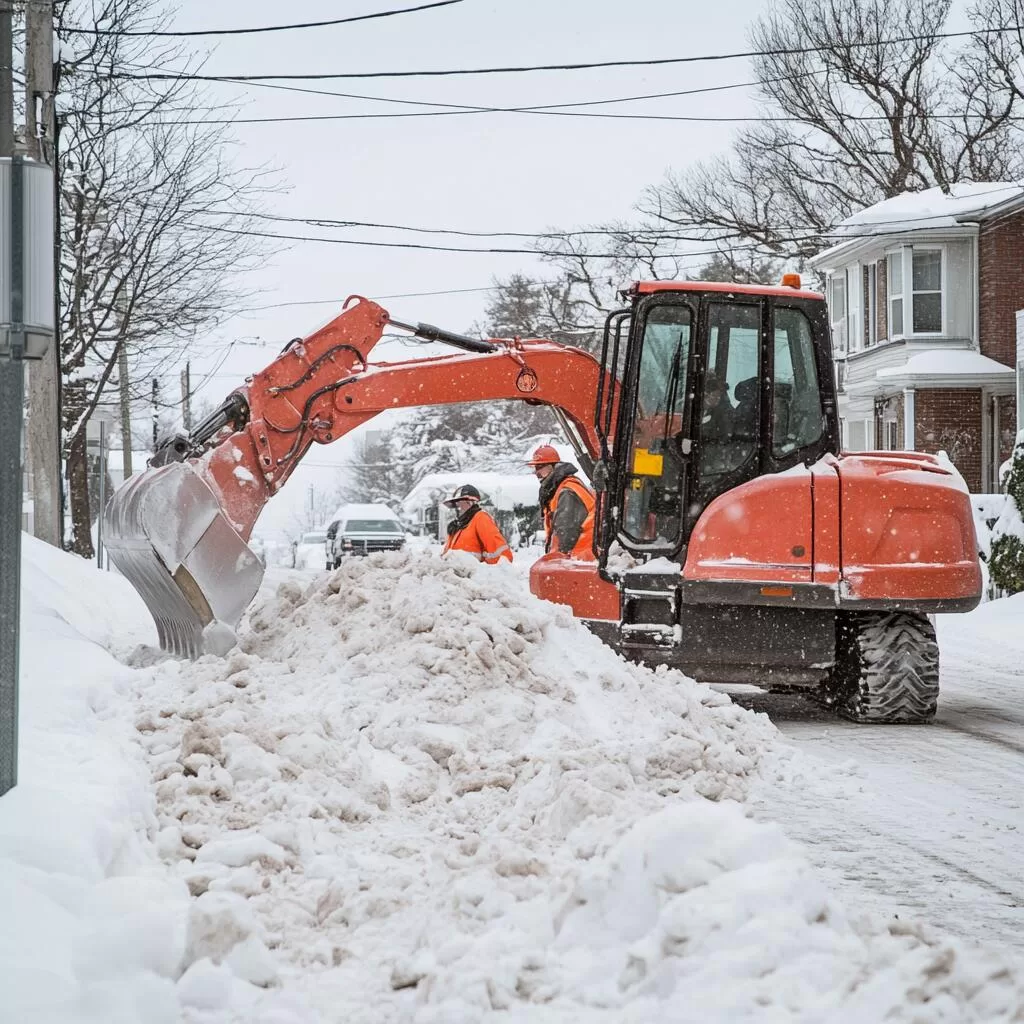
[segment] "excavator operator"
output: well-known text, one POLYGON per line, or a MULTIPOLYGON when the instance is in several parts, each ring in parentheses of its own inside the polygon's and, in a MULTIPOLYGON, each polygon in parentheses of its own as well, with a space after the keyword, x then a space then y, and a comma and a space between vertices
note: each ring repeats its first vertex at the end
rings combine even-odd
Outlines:
POLYGON ((532 466, 540 484, 539 494, 545 529, 545 550, 584 560, 594 560, 593 544, 595 494, 577 476, 577 469, 573 464, 561 461, 557 451, 552 445, 540 445, 526 465, 532 466))
POLYGON ((508 543, 493 519, 480 505, 481 495, 478 489, 472 485, 467 484, 456 488, 451 497, 444 500, 444 504, 454 509, 457 515, 447 526, 447 539, 442 553, 455 550, 464 551, 493 566, 503 560, 512 561, 512 554, 508 543))

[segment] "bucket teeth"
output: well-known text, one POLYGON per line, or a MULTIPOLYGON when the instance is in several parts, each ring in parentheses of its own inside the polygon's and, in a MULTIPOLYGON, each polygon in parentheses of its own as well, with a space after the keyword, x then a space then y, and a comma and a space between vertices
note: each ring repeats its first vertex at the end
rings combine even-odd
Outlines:
POLYGON ((216 619, 234 629, 259 588, 264 572, 263 565, 227 520, 212 490, 187 463, 177 463, 150 470, 126 482, 117 490, 104 510, 104 542, 116 567, 137 590, 155 620, 161 647, 181 657, 196 658, 203 653, 203 629, 216 619))

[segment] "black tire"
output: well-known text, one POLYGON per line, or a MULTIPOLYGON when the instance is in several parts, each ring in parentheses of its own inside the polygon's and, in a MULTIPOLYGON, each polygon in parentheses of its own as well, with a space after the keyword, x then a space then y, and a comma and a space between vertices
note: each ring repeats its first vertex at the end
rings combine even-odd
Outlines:
POLYGON ((930 721, 935 716, 939 691, 939 654, 934 628, 928 617, 915 612, 876 612, 840 613, 837 619, 837 645, 836 662, 823 689, 824 702, 849 720, 866 723, 918 723, 930 721))

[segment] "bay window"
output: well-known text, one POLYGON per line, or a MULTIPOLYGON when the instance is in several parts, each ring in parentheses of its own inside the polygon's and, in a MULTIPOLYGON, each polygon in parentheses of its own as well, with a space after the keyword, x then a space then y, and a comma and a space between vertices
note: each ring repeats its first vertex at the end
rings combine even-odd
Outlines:
POLYGON ((913 326, 913 334, 942 332, 942 251, 935 249, 920 249, 916 248, 912 250, 913 326))
POLYGON ((846 327, 847 303, 846 274, 845 270, 839 270, 830 277, 830 318, 835 352, 845 354, 847 347, 846 327))
POLYGON ((943 330, 943 249, 906 246, 888 254, 888 293, 890 338, 898 338, 917 335, 941 334, 943 330))
POLYGON ((865 333, 865 345, 870 346, 876 344, 878 340, 878 308, 877 304, 878 294, 878 270, 877 263, 871 263, 866 268, 866 288, 867 294, 866 311, 867 321, 865 333))
POLYGON ((902 251, 888 254, 888 290, 889 312, 889 330, 890 338, 896 338, 904 336, 903 260, 902 251))

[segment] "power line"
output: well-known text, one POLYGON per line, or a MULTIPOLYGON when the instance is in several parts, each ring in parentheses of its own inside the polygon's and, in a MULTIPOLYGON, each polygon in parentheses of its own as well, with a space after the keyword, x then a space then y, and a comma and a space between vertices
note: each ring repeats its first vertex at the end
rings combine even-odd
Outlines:
POLYGON ((67 28, 63 30, 66 34, 83 35, 130 37, 173 37, 177 38, 207 36, 232 36, 327 27, 379 19, 453 5, 464 2, 462 0, 436 0, 434 2, 417 6, 331 20, 258 27, 183 31, 163 30, 129 30, 86 28, 67 28))
MULTIPOLYGON (((193 230, 223 233, 246 237, 252 237, 300 242, 317 242, 329 244, 426 251, 504 255, 528 255, 535 256, 546 255, 540 250, 524 248, 500 247, 474 248, 470 247, 441 246, 419 243, 391 242, 329 238, 311 236, 280 234, 212 225, 197 225, 193 230)), ((718 249, 704 253, 664 253, 652 254, 653 258, 663 259, 680 258, 696 255, 718 254, 718 249)), ((621 253, 575 253, 565 254, 595 258, 620 259, 625 255, 621 253)))
MULTIPOLYGON (((374 301, 394 299, 441 296, 459 294, 465 294, 490 291, 499 286, 493 285, 471 288, 449 289, 421 292, 366 296, 374 301)), ((341 304, 344 300, 344 296, 325 299, 313 300, 296 300, 249 307, 240 315, 244 316, 248 313, 288 307, 324 304, 341 304)))
MULTIPOLYGON (((289 115, 285 116, 223 119, 185 119, 159 122, 164 125, 214 125, 267 124, 361 120, 413 119, 419 118, 501 113, 613 120, 730 124, 737 123, 776 123, 809 124, 806 118, 786 115, 770 116, 763 115, 727 116, 610 113, 545 109, 537 107, 515 108, 466 107, 462 109, 390 113, 360 113, 317 115, 289 115)), ((924 121, 992 120, 991 115, 965 113, 927 113, 915 112, 903 119, 924 121)), ((847 114, 834 117, 819 116, 824 123, 862 123, 891 122, 892 118, 885 115, 864 115, 847 114)), ((1024 116, 1012 116, 999 119, 1004 123, 1022 123, 1024 116)))
MULTIPOLYGON (((813 76, 819 72, 809 72, 805 74, 757 81, 748 81, 650 94, 644 94, 576 102, 510 107, 496 107, 367 95, 252 82, 248 84, 258 87, 315 95, 419 107, 442 108, 462 113, 523 112, 557 110, 606 105, 711 93, 780 83, 813 76)), ((165 124, 228 124, 331 120, 354 115, 304 115, 258 118, 195 119, 161 122, 165 124)), ((129 109, 104 112, 107 118, 136 112, 129 109)), ((109 69, 94 69, 106 74, 109 69)))
MULTIPOLYGON (((239 216, 275 222, 294 223, 342 229, 380 229, 425 234, 483 238, 511 237, 546 240, 557 240, 572 237, 613 237, 617 232, 603 229, 587 229, 541 232, 505 231, 474 231, 451 228, 438 228, 320 217, 301 217, 210 209, 197 210, 195 214, 228 217, 239 216)), ((443 251, 541 254, 539 249, 497 249, 421 246, 415 243, 381 242, 292 235, 280 235, 197 223, 196 230, 230 231, 292 241, 308 241, 403 248, 436 248, 443 251)), ((860 226, 874 228, 928 222, 951 214, 937 211, 890 219, 861 222, 860 226)), ((869 237, 887 233, 874 231, 852 232, 841 223, 817 233, 791 237, 795 241, 836 236, 847 238, 869 237)), ((978 190, 970 196, 971 201, 1006 193, 1007 200, 1015 194, 1024 194, 1024 181, 1019 182, 989 183, 992 187, 978 190)), ((626 233, 632 240, 641 244, 650 244, 666 238, 676 241, 670 228, 642 227, 626 233)), ((438 292, 410 293, 380 297, 391 298, 455 293, 461 291, 478 291, 487 289, 458 289, 438 292)), ((691 254, 681 253, 671 257, 682 257, 691 254)), ((582 254, 604 256, 609 254, 582 254)))
MULTIPOLYGON (((289 223, 299 223, 314 227, 347 229, 354 228, 404 231, 417 234, 450 235, 464 237, 509 237, 539 239, 560 239, 567 235, 608 237, 610 231, 598 229, 583 229, 572 231, 529 232, 519 231, 475 231, 450 228, 429 228, 413 226, 317 217, 292 217, 263 213, 251 213, 244 215, 253 219, 289 223)), ((219 214, 222 211, 210 211, 219 214)), ((230 215, 225 211, 224 216, 230 215)))
MULTIPOLYGON (((139 74, 114 72, 112 78, 140 80, 191 80, 217 82, 295 81, 427 77, 446 77, 470 75, 515 74, 543 71, 570 71, 618 67, 643 67, 712 62, 759 57, 796 55, 826 52, 837 48, 850 49, 877 47, 899 43, 972 37, 981 34, 977 30, 958 32, 915 34, 861 42, 852 42, 827 46, 792 47, 685 56, 681 57, 534 65, 402 71, 299 73, 244 75, 204 75, 168 72, 150 72, 139 74)), ((1024 24, 997 28, 985 28, 984 33, 990 35, 1010 34, 1024 30, 1024 24)))

